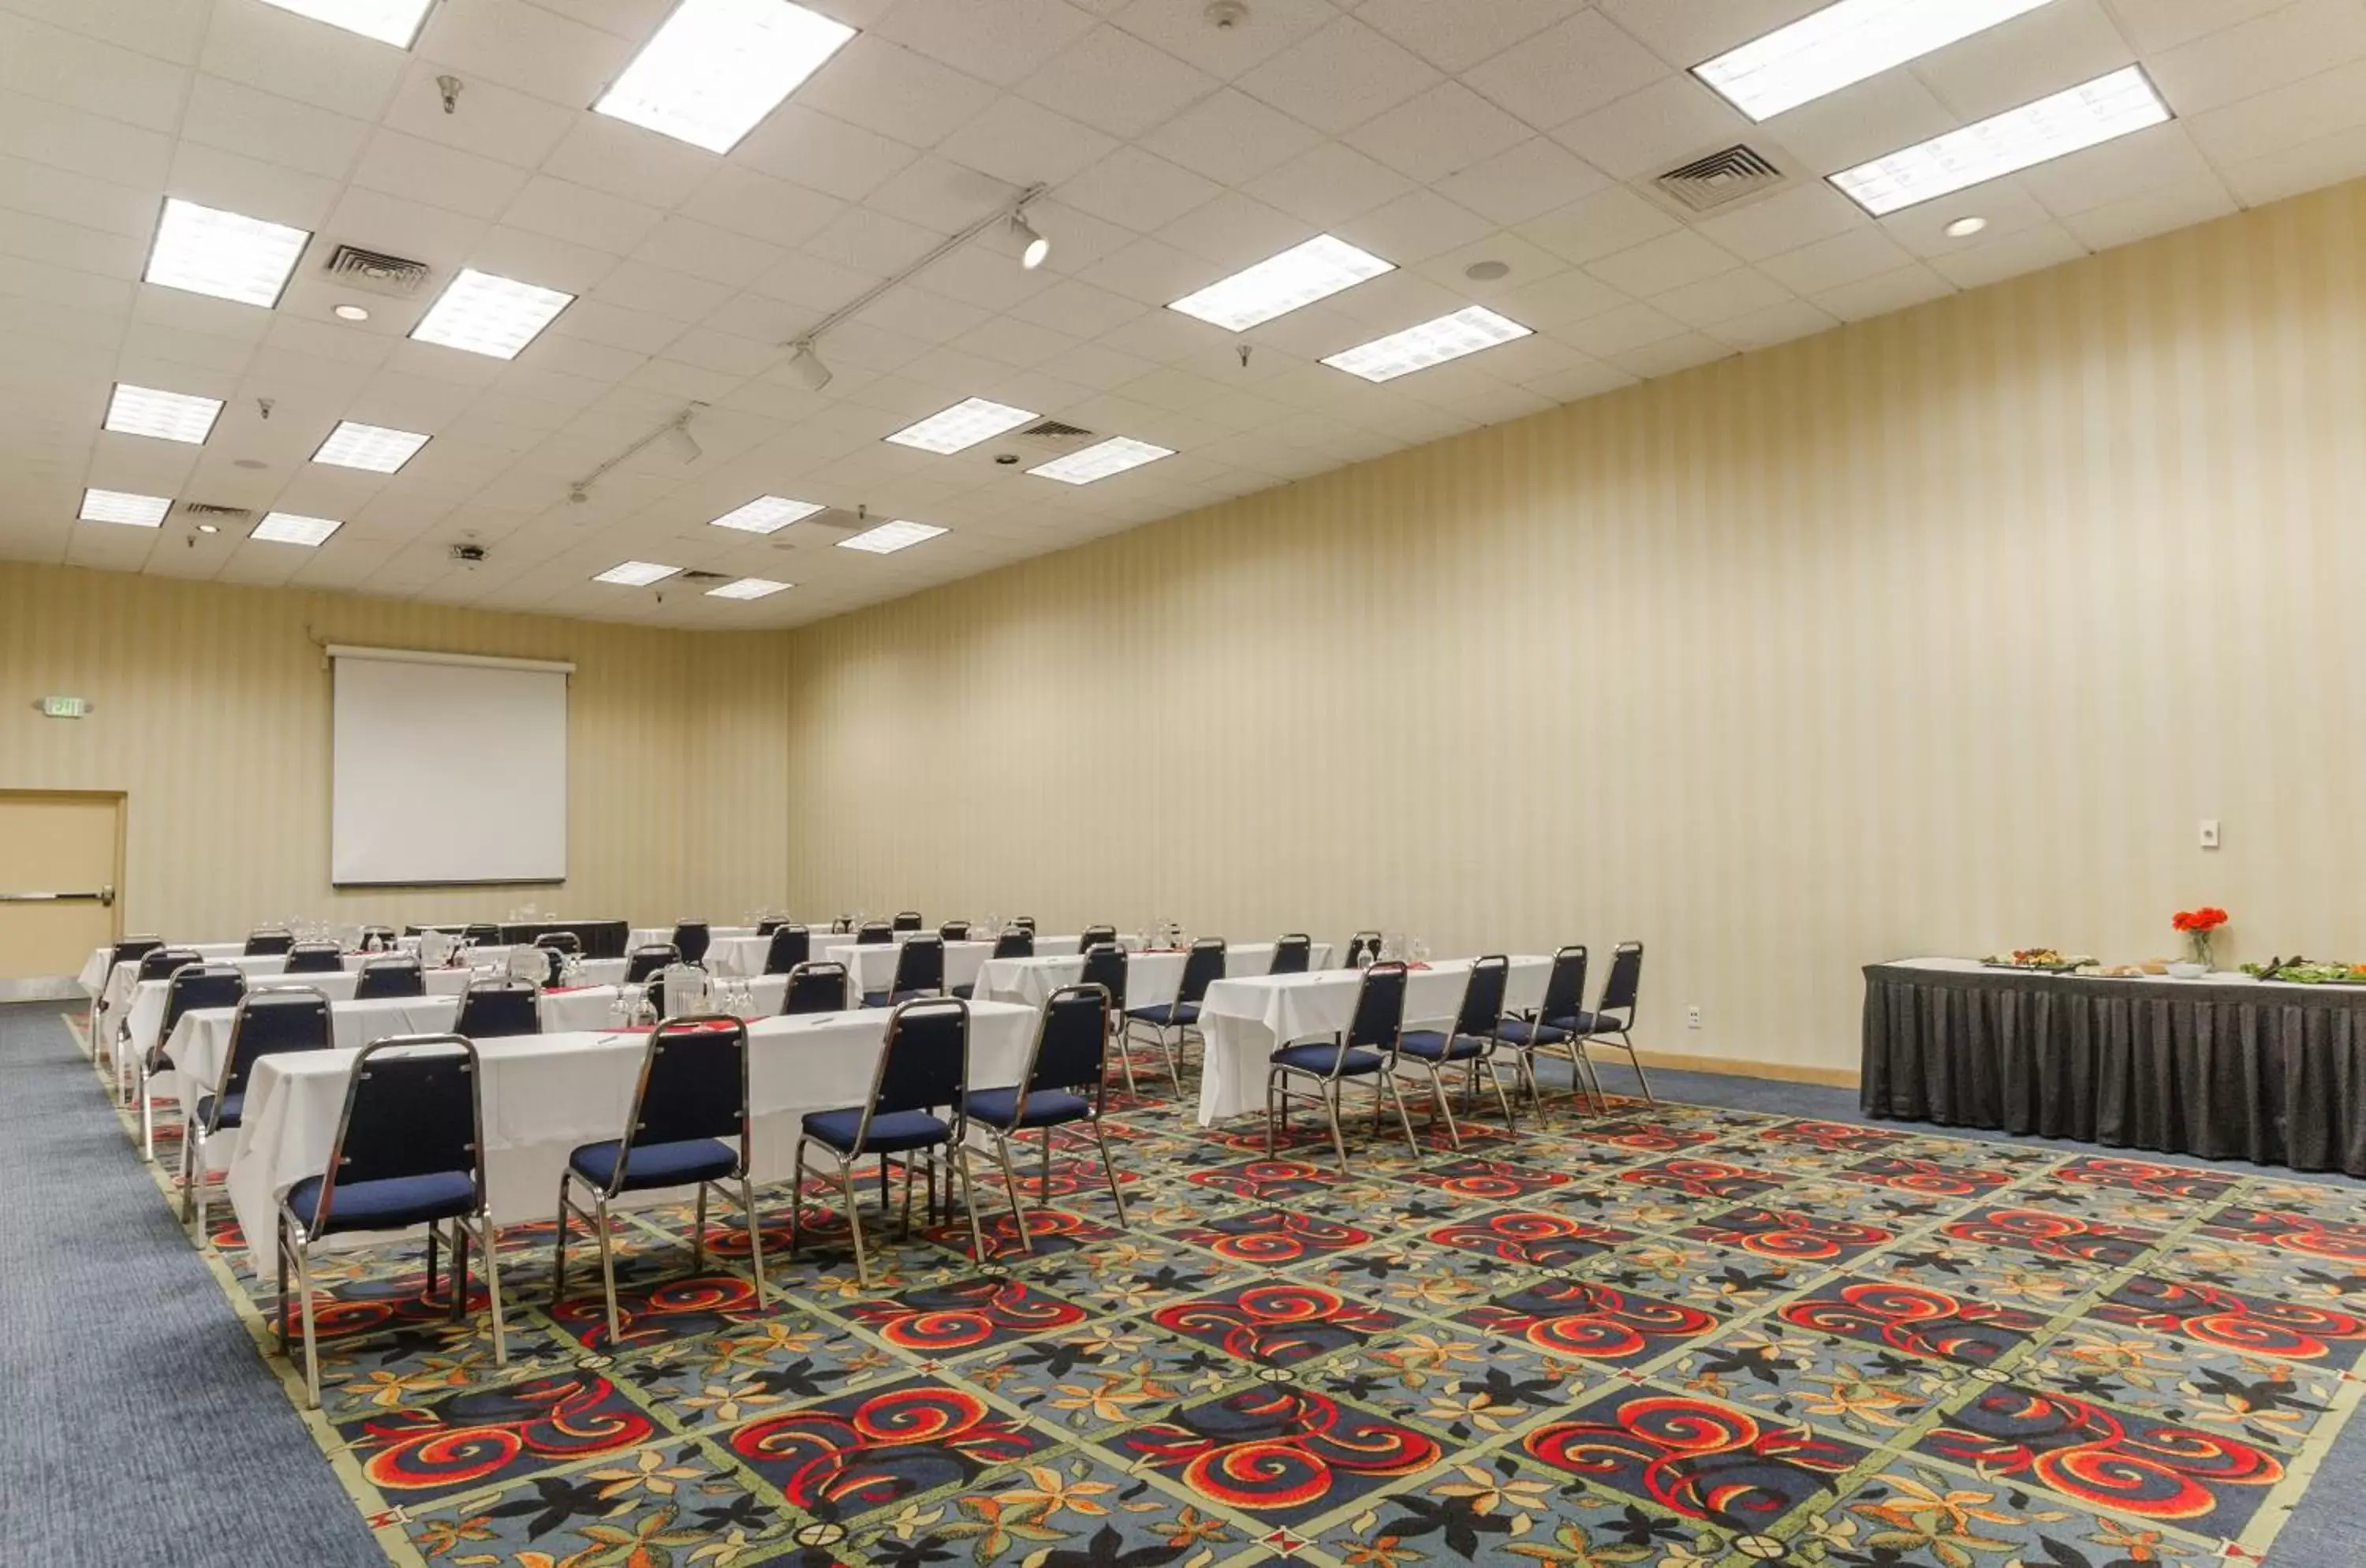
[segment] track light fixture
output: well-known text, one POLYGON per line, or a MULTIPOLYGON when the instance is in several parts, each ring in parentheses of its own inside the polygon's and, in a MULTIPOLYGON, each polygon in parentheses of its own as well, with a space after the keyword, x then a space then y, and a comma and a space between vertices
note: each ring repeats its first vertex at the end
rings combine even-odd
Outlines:
POLYGON ((1020 261, 1023 269, 1031 271, 1041 266, 1049 256, 1050 242, 1028 222, 1022 209, 1013 213, 1010 221, 1011 231, 1020 246, 1020 261))
POLYGON ((788 367, 798 381, 809 390, 819 392, 830 382, 833 373, 818 355, 810 339, 796 343, 788 367))

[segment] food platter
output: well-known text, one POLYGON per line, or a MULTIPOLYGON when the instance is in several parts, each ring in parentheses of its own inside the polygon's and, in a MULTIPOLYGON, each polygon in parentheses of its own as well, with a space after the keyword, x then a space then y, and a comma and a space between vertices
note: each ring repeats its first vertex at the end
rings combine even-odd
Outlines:
POLYGON ((2066 955, 2052 948, 2014 950, 2011 954, 1991 954, 1980 960, 1984 966, 2023 972, 2065 975, 2093 966, 2098 963, 2093 957, 2085 955, 2066 955))

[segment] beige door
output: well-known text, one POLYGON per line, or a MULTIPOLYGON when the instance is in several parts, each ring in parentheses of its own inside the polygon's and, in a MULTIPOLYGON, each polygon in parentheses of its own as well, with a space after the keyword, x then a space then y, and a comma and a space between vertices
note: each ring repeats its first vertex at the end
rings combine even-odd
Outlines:
POLYGON ((0 791, 0 999, 73 994, 71 984, 95 949, 117 940, 122 800, 118 795, 0 791))

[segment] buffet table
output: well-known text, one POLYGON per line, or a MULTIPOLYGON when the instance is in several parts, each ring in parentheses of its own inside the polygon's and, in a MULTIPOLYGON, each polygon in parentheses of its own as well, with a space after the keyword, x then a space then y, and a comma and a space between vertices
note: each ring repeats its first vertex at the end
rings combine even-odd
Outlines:
POLYGON ((2063 976, 1989 967, 1966 959, 1921 959, 1866 966, 1860 1106, 1868 1116, 1935 1122, 2366 1177, 2366 987, 2264 983, 2233 973, 2191 981, 2063 976))

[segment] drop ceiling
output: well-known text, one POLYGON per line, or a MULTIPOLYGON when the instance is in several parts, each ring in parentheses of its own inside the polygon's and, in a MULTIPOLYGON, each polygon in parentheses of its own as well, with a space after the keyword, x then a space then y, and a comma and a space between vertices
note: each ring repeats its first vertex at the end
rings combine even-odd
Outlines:
POLYGON ((726 156, 588 111, 671 9, 668 0, 441 0, 408 51, 253 0, 0 0, 0 556, 179 577, 332 589, 579 616, 721 628, 795 625, 1356 461, 1894 310, 2366 173, 2366 5, 2360 0, 2062 0, 1754 126, 1686 69, 1819 7, 1814 0, 1252 0, 1240 26, 1211 28, 1201 0, 806 0, 860 32, 726 156), (2110 144, 1875 221, 1820 176, 2137 62, 2178 118, 2110 144), (231 303, 140 281, 167 196, 310 231, 312 242, 276 309, 231 303), (993 461, 1003 442, 945 457, 884 438, 973 397, 1177 454, 1089 485, 1060 484, 993 461), (1236 335, 1164 308, 1233 272, 1327 231, 1397 269, 1236 335), (438 288, 469 266, 579 297, 510 362, 408 339, 438 288), (782 344, 1033 184, 1050 261, 1029 273, 998 231, 962 248, 823 338, 829 385, 810 390, 782 344), (1535 331, 1465 359, 1374 385, 1320 363, 1326 355, 1475 303, 1535 331), (249 519, 201 535, 177 504, 161 530, 75 520, 86 488, 343 523, 319 549, 248 539, 249 519), (1651 194, 1651 175, 1742 141, 1789 176, 1774 193, 1696 216, 1651 194), (222 400, 202 446, 102 429, 118 383, 222 400), (589 581, 625 559, 796 583, 744 602, 589 581), (393 476, 310 461, 343 420, 434 438, 393 476), (340 284, 321 265, 340 243, 427 263, 431 284, 406 299, 340 284), (834 547, 856 508, 949 531, 892 556, 834 547), (831 508, 767 537, 707 524, 768 494, 831 508), (693 461, 677 441, 653 440, 570 502, 569 486, 696 404, 693 461), (1943 231, 1965 215, 1988 220, 1970 240, 1943 231))

